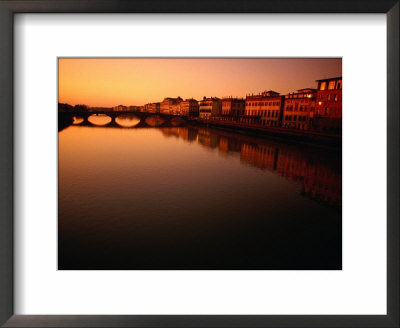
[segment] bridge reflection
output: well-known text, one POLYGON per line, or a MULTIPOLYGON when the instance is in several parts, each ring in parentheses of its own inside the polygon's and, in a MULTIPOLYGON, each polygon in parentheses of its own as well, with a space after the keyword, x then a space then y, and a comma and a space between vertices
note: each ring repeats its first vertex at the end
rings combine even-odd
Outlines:
POLYGON ((68 113, 64 112, 59 112, 59 131, 71 125, 77 126, 94 127, 123 128, 139 128, 162 127, 168 127, 181 126, 187 123, 186 119, 182 117, 170 115, 140 112, 72 112, 68 113))
POLYGON ((242 163, 263 170, 267 170, 279 175, 294 183, 301 185, 301 194, 305 196, 323 203, 328 204, 334 207, 341 208, 342 194, 341 153, 328 151, 322 149, 306 147, 296 146, 275 141, 267 140, 205 128, 190 127, 180 127, 160 128, 161 132, 167 137, 176 136, 188 142, 197 142, 204 147, 217 151, 223 156, 237 155, 242 163))

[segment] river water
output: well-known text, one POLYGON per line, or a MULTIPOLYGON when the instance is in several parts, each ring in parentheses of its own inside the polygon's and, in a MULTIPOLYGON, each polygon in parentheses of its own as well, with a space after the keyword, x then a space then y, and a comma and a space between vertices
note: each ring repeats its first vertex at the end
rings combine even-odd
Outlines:
POLYGON ((59 269, 143 270, 187 269, 238 270, 261 269, 267 270, 342 269, 341 154, 340 150, 327 150, 238 134, 197 126, 179 126, 180 122, 162 127, 156 127, 159 123, 154 118, 141 127, 137 118, 117 118, 115 124, 104 126, 110 119, 103 117, 94 117, 84 124, 78 118, 72 126, 59 131, 59 182, 58 263, 59 269))

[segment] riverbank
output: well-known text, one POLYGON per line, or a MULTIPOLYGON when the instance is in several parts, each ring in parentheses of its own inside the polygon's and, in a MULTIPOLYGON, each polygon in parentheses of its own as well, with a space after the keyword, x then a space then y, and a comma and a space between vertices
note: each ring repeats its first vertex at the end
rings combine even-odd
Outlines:
MULTIPOLYGON (((326 148, 342 149, 342 136, 340 135, 314 131, 292 129, 277 127, 269 127, 262 125, 251 125, 232 121, 214 120, 204 120, 197 118, 181 117, 185 122, 189 124, 223 130, 239 134, 271 139, 274 139, 291 143, 316 146, 326 148)), ((73 116, 80 114, 59 112, 58 114, 59 132, 73 123, 73 116)), ((148 116, 143 117, 142 113, 131 112, 130 114, 135 115, 141 120, 148 116)), ((171 119, 171 116, 165 116, 161 114, 151 114, 158 116, 171 119)), ((164 127, 166 123, 165 123, 159 127, 164 127)), ((177 126, 171 123, 171 126, 177 126)), ((109 113, 101 113, 106 115, 109 113)))

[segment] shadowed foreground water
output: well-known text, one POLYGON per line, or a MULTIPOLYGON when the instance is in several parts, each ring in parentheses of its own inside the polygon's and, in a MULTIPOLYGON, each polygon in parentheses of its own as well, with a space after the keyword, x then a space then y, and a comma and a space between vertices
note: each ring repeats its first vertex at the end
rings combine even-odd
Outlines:
MULTIPOLYGON (((277 141, 261 139, 197 127, 142 128, 137 129, 79 126, 73 125, 59 132, 59 237, 58 261, 59 269, 317 269, 341 269, 342 257, 341 183, 341 151, 329 151, 285 144, 277 141)), ((120 123, 121 126, 133 126, 138 123, 131 120, 120 123)))

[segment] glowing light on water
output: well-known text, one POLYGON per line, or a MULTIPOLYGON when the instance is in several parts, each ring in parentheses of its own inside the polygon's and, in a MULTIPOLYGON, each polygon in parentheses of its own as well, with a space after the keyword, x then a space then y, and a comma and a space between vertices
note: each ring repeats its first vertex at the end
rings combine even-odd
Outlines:
POLYGON ((95 115, 91 115, 88 119, 89 122, 95 125, 97 125, 102 126, 107 124, 111 122, 112 119, 108 116, 104 114, 97 114, 95 115))
POLYGON ((115 121, 119 126, 124 127, 131 127, 135 126, 140 123, 140 119, 135 116, 120 116, 115 119, 115 121))

